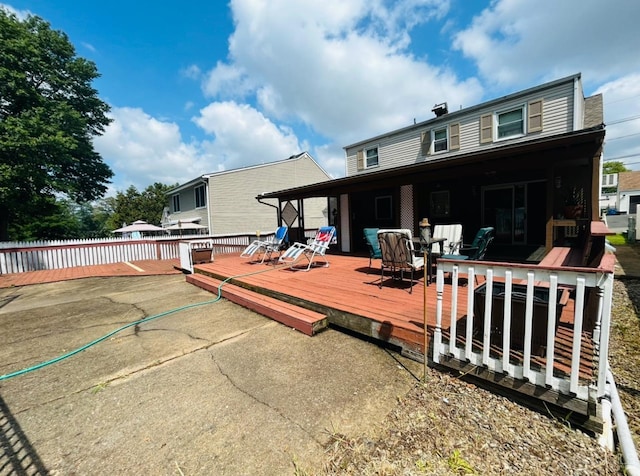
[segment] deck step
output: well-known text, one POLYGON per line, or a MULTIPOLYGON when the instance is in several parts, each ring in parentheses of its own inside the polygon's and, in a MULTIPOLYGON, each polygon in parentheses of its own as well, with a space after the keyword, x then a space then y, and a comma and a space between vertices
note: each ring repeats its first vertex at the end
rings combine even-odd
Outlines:
MULTIPOLYGON (((222 297, 228 300, 293 328, 307 335, 312 336, 328 326, 328 320, 326 316, 320 313, 291 304, 225 282, 222 288, 222 297)), ((217 295, 219 287, 222 281, 202 274, 191 274, 186 276, 186 281, 217 295)))

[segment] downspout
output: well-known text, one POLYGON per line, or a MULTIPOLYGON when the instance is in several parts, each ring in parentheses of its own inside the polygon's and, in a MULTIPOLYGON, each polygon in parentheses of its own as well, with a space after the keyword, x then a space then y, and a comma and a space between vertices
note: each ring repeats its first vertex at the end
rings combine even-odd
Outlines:
POLYGON ((262 200, 261 198, 262 194, 254 198, 261 204, 269 206, 275 208, 277 213, 277 218, 278 226, 282 226, 280 212, 280 207, 263 201, 262 200))
POLYGON ((640 463, 623 408, 621 404, 611 369, 607 367, 607 380, 609 384, 610 394, 611 408, 616 428, 620 448, 623 456, 625 467, 625 473, 631 476, 640 476, 640 463))
POLYGON ((205 186, 206 207, 207 227, 208 236, 213 236, 213 231, 212 226, 213 218, 211 212, 211 199, 212 201, 210 186, 210 180, 208 176, 203 176, 202 181, 205 186))

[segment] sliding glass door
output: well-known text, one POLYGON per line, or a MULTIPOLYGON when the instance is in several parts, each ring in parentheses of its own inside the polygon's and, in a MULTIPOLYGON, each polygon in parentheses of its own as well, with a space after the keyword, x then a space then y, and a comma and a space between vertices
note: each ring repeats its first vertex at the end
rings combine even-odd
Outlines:
POLYGON ((483 192, 483 224, 486 226, 493 226, 495 229, 495 244, 525 244, 527 240, 526 212, 527 208, 527 184, 516 184, 514 185, 507 185, 485 188, 483 192))

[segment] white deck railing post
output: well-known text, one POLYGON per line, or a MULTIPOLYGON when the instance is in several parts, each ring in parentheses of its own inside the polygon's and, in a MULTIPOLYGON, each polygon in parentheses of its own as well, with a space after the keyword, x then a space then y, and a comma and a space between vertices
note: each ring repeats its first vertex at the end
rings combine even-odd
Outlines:
POLYGON ((436 363, 444 355, 485 368, 497 373, 505 373, 513 378, 585 400, 595 397, 600 398, 605 394, 606 373, 613 281, 613 273, 597 269, 568 270, 509 263, 468 262, 442 259, 438 263, 437 278, 438 302, 449 299, 451 304, 450 334, 448 339, 443 336, 442 321, 443 305, 437 305, 433 358, 436 363), (561 305, 565 305, 571 289, 574 308, 573 322, 568 330, 565 324, 560 325, 561 305), (565 376, 555 373, 554 368, 562 362, 556 362, 556 354, 561 351, 570 354, 570 367, 565 376), (594 355, 582 353, 583 334, 585 330, 593 333, 594 355), (585 382, 580 375, 580 365, 586 357, 594 368, 593 378, 585 382), (464 317, 466 321, 466 330, 463 344, 457 345, 457 321, 464 317), (474 341, 474 319, 483 319, 484 328, 483 335, 474 341), (458 283, 458 271, 467 276, 467 290, 458 283), (485 277, 484 291, 476 289, 475 278, 485 277), (467 302, 466 309, 460 309, 459 296, 466 291, 467 302), (572 332, 571 342, 557 338, 558 331, 564 334, 572 332), (501 327, 503 334, 501 339, 492 339, 492 332, 501 327), (512 352, 518 352, 521 360, 516 362, 509 360, 512 352), (451 277, 451 286, 444 286, 444 276, 448 273, 451 277), (498 356, 492 354, 490 346, 501 348, 498 356), (485 292, 485 300, 482 306, 476 301, 485 292), (484 315, 474 315, 475 310, 484 311, 484 315), (546 318, 546 324, 539 326, 541 318, 546 318), (546 349, 543 355, 537 354, 540 348, 546 349), (540 289, 546 289, 548 293, 541 296, 540 289), (515 290, 522 287, 522 296, 515 290), (595 294, 590 299, 587 290, 595 294), (514 337, 517 343, 514 351, 514 337))

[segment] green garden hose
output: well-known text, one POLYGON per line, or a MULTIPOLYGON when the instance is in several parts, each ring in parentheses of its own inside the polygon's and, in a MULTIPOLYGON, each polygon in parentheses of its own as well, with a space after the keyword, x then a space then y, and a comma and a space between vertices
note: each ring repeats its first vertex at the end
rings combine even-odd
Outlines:
POLYGON ((277 267, 269 268, 254 272, 229 277, 222 281, 218 287, 217 297, 214 299, 197 303, 186 305, 132 322, 118 328, 101 337, 90 342, 76 349, 52 359, 43 362, 36 365, 3 375, 0 375, 0 382, 15 377, 29 373, 67 359, 99 343, 128 328, 185 310, 218 302, 222 296, 222 286, 232 279, 258 274, 277 269, 285 268, 290 266, 277 267))

